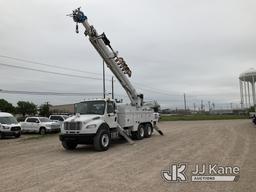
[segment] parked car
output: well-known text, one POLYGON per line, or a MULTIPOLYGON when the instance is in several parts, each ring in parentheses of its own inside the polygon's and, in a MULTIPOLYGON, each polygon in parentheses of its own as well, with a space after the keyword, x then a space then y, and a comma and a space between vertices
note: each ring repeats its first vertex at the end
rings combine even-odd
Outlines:
POLYGON ((254 118, 256 117, 256 112, 250 112, 249 114, 249 118, 253 119, 254 118))
POLYGON ((56 122, 60 122, 62 124, 65 120, 66 119, 70 116, 64 115, 50 115, 49 119, 56 122))
POLYGON ((55 132, 59 132, 60 130, 60 123, 54 122, 48 118, 46 117, 27 117, 24 122, 20 122, 22 132, 37 133, 43 135, 47 133, 55 132))
POLYGON ((20 137, 21 133, 21 129, 20 125, 17 121, 15 117, 11 114, 10 113, 0 112, 0 138, 4 138, 6 136, 13 136, 17 138, 20 137))
POLYGON ((252 122, 256 125, 256 117, 254 115, 252 122))

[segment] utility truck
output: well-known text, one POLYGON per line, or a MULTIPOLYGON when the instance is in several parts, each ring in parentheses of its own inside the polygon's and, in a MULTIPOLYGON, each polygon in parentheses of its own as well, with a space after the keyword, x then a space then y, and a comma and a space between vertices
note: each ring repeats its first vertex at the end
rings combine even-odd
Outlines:
POLYGON ((78 34, 78 23, 81 23, 85 29, 85 36, 88 36, 90 42, 105 62, 107 66, 112 72, 118 80, 126 92, 131 102, 130 104, 122 104, 118 103, 113 99, 108 98, 91 100, 75 104, 75 109, 76 115, 65 120, 60 133, 59 137, 62 144, 65 149, 71 150, 76 148, 78 144, 93 144, 96 151, 104 151, 108 149, 110 145, 111 139, 122 137, 126 139, 130 144, 134 143, 132 139, 140 140, 144 138, 150 138, 154 128, 160 135, 164 135, 158 128, 156 124, 157 123, 152 106, 146 105, 143 99, 143 93, 139 95, 127 77, 131 77, 131 71, 122 57, 119 57, 117 52, 111 47, 109 39, 106 37, 105 33, 99 35, 94 27, 90 25, 87 18, 82 11, 78 8, 70 15, 76 23, 76 31, 78 34))

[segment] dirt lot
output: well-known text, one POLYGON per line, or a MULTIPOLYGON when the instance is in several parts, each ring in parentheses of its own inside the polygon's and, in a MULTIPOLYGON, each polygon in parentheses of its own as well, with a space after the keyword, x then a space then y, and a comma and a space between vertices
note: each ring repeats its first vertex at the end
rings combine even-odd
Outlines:
POLYGON ((151 138, 138 141, 134 145, 130 145, 125 142, 115 142, 109 150, 105 152, 95 152, 92 147, 82 146, 74 151, 66 151, 62 148, 57 135, 52 135, 41 138, 27 139, 35 136, 31 135, 23 136, 19 139, 10 139, 0 140, 0 191, 7 192, 13 192, 17 191, 28 192, 35 192, 56 191, 60 192, 97 191, 137 191, 204 191, 208 192, 217 191, 256 191, 256 127, 248 120, 224 120, 220 121, 201 121, 179 122, 164 122, 159 124, 166 136, 160 136, 155 133, 151 138), (170 163, 176 162, 186 162, 191 166, 197 163, 216 163, 220 165, 240 166, 240 178, 238 182, 212 182, 204 183, 200 182, 174 183, 167 183, 162 180, 160 174, 161 170, 168 168, 170 163))

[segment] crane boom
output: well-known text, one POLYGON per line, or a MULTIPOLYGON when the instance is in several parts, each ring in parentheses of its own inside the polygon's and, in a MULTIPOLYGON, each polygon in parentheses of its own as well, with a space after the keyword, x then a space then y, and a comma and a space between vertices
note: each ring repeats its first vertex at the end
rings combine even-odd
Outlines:
POLYGON ((85 28, 85 35, 88 36, 91 43, 105 62, 109 68, 121 84, 124 89, 126 92, 131 102, 131 105, 139 107, 143 105, 143 96, 142 94, 138 94, 126 75, 130 76, 131 78, 131 71, 127 65, 122 57, 118 57, 118 53, 114 51, 110 44, 110 42, 104 33, 100 35, 97 32, 95 28, 91 25, 89 23, 87 18, 82 11, 81 11, 79 7, 78 9, 74 10, 72 14, 68 15, 74 18, 73 19, 76 23, 76 31, 78 34, 78 23, 82 23, 85 28))

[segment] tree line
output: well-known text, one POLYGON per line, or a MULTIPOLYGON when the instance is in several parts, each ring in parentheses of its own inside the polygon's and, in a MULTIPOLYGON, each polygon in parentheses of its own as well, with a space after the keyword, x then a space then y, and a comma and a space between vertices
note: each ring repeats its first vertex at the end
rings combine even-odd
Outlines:
POLYGON ((14 114, 20 114, 24 117, 27 115, 34 115, 38 114, 41 116, 50 116, 50 107, 49 103, 41 104, 43 105, 38 106, 32 102, 26 101, 19 101, 17 102, 17 106, 15 106, 4 99, 0 99, 0 111, 2 112, 6 112, 14 114))

